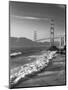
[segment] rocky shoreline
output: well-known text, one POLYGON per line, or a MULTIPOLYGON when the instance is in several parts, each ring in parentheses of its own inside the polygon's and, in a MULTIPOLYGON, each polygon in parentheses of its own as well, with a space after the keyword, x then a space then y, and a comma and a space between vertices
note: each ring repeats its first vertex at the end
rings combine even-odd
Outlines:
POLYGON ((43 54, 36 57, 36 61, 33 62, 28 64, 25 64, 22 66, 17 67, 13 69, 11 69, 10 74, 10 88, 11 88, 15 85, 21 80, 26 80, 30 74, 31 75, 32 75, 37 73, 47 67, 50 61, 54 56, 55 58, 56 52, 57 51, 47 51, 47 53, 43 53, 43 54))

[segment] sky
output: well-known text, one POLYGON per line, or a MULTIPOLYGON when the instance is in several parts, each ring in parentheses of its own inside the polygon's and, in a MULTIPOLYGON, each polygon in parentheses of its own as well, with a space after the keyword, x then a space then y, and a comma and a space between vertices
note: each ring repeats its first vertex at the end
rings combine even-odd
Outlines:
POLYGON ((52 17, 54 20, 54 30, 55 30, 54 34, 55 36, 64 35, 65 33, 65 5, 52 4, 48 4, 34 3, 18 2, 14 2, 10 1, 10 36, 13 37, 25 37, 29 39, 34 40, 34 31, 38 32, 37 33, 37 39, 47 38, 50 37, 50 33, 51 21, 52 17))

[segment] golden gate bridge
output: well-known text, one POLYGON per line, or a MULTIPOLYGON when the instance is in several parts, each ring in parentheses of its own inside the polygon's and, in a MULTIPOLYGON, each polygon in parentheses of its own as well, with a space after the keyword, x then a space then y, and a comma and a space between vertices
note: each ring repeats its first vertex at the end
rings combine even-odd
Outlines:
MULTIPOLYGON (((63 47, 65 44, 65 35, 61 35, 55 36, 54 33, 55 32, 54 27, 54 19, 52 18, 48 18, 48 19, 50 22, 50 37, 47 38, 37 39, 37 31, 34 31, 34 41, 39 42, 43 42, 48 40, 49 41, 51 46, 54 46, 54 42, 57 40, 58 41, 59 39, 59 47, 63 47)), ((42 17, 41 20, 43 20, 42 17)), ((45 18, 44 19, 45 21, 45 18)))

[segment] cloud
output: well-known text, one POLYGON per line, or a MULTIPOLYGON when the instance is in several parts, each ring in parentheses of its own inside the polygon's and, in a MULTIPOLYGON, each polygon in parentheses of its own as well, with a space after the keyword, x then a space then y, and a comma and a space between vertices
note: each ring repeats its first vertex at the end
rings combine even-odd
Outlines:
POLYGON ((46 17, 44 18, 34 17, 22 16, 11 15, 11 17, 15 18, 20 19, 32 20, 49 20, 51 18, 46 17))

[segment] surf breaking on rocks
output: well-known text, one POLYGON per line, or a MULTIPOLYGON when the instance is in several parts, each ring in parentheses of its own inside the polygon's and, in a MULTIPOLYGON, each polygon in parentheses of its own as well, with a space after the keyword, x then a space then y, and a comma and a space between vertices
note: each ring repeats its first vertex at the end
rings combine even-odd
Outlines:
POLYGON ((23 65, 10 70, 10 84, 11 86, 17 84, 20 80, 25 78, 29 75, 33 75, 31 74, 38 72, 42 70, 46 67, 47 67, 51 59, 55 56, 56 52, 57 51, 47 51, 47 53, 43 53, 42 55, 38 55, 36 58, 36 61, 35 61, 31 63, 25 64, 23 65))

